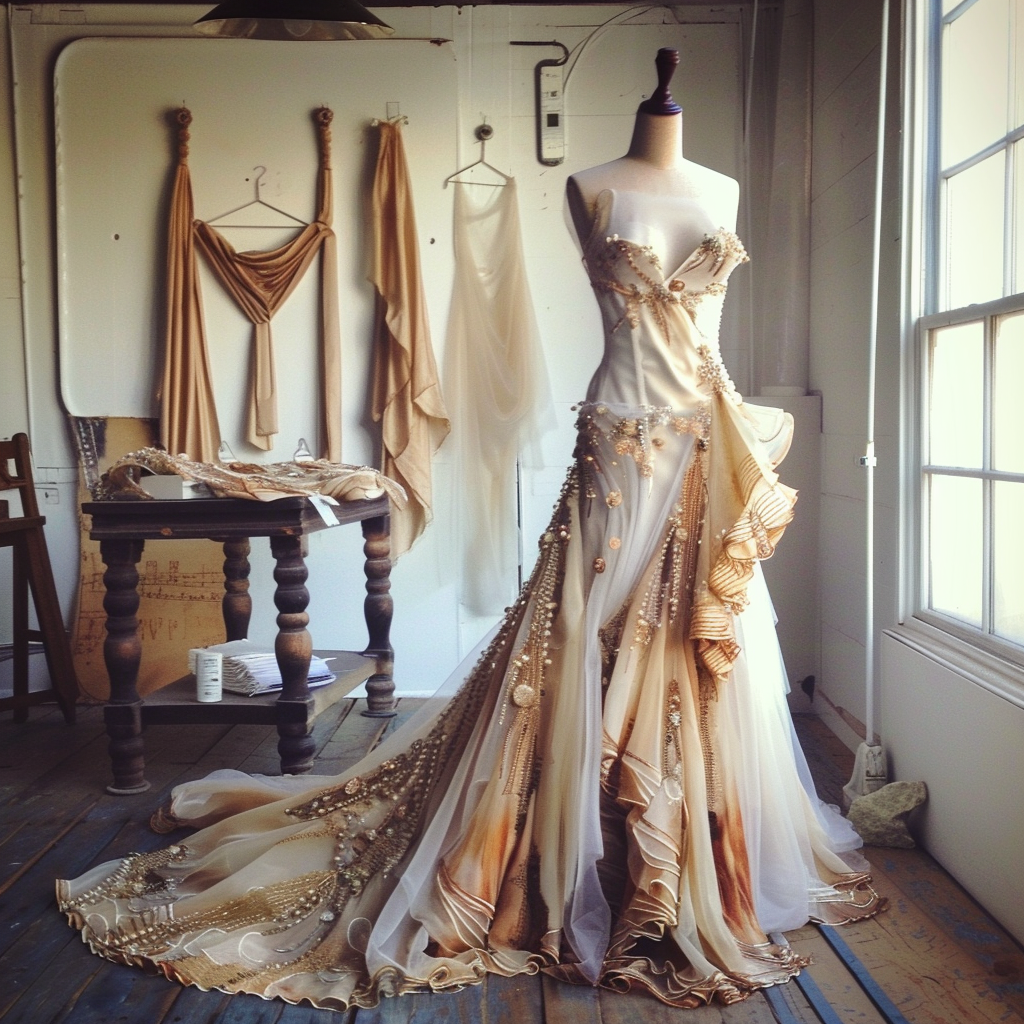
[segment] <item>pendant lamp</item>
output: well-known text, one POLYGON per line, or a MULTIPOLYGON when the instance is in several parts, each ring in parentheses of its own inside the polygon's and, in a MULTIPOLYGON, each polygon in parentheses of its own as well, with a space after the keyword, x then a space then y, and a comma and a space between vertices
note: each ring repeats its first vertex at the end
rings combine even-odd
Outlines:
POLYGON ((371 13, 355 0, 227 0, 194 23, 196 31, 209 36, 268 40, 307 41, 379 39, 392 35, 394 30, 371 13))

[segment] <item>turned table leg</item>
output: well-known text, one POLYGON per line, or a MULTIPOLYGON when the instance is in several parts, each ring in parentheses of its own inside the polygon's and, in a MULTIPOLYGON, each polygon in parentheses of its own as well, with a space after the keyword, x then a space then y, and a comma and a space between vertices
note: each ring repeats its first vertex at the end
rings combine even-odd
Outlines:
POLYGON ((364 602, 364 613, 370 642, 364 654, 376 657, 376 671, 366 682, 367 706, 361 713, 369 717, 390 717, 395 715, 393 670, 394 652, 390 642, 390 630, 393 614, 393 600, 390 594, 391 549, 390 540, 390 515, 385 515, 362 520, 361 525, 364 541, 366 588, 367 595, 364 602))
POLYGON ((227 641, 247 639, 252 610, 252 600, 249 589, 250 564, 248 558, 250 551, 250 543, 248 538, 225 539, 223 546, 225 558, 223 567, 225 593, 221 603, 227 641))
POLYGON ((297 721, 278 721, 279 747, 283 775, 307 772, 312 768, 315 744, 310 734, 310 726, 313 716, 313 701, 308 688, 308 675, 312 652, 312 640, 307 628, 309 617, 306 611, 310 596, 305 585, 308 575, 304 557, 307 552, 305 537, 286 535, 271 537, 271 548, 275 562, 274 578, 277 585, 274 600, 279 612, 277 618, 278 632, 275 642, 275 652, 282 677, 283 688, 277 704, 305 704, 305 714, 297 721))
POLYGON ((139 605, 137 565, 141 557, 144 542, 140 540, 106 540, 101 542, 101 556, 107 568, 104 575, 105 594, 103 604, 106 615, 106 635, 103 652, 110 683, 110 697, 104 711, 114 781, 106 790, 114 795, 129 795, 146 791, 150 785, 144 778, 144 750, 141 719, 142 701, 137 690, 137 679, 142 649, 137 613, 139 605))

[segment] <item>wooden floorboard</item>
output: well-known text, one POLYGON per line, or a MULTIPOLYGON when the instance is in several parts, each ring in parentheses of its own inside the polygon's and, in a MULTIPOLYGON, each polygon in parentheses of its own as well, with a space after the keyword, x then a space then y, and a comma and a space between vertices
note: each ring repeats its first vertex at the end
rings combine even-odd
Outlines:
MULTIPOLYGON (((884 1019, 844 965, 833 953, 816 927, 808 926, 786 936, 790 944, 800 955, 809 956, 814 960, 805 973, 817 987, 842 1021, 860 1024, 884 1024, 884 1019)), ((799 985, 787 986, 787 994, 793 996, 795 1005, 803 1012, 808 1002, 799 985)))
POLYGON ((45 718, 33 718, 16 729, 8 721, 3 731, 3 743, 0 747, 0 810, 12 799, 30 786, 38 788, 39 780, 65 761, 70 754, 88 748, 98 753, 94 761, 99 771, 104 768, 103 757, 106 747, 106 736, 100 709, 81 708, 78 712, 79 722, 74 726, 67 726, 58 712, 51 711, 45 718))
POLYGON ((901 994, 897 1006, 917 1024, 945 1024, 961 1019, 980 1022, 1024 1020, 1024 951, 924 851, 868 849, 878 890, 889 897, 890 907, 870 928, 857 924, 840 933, 889 994, 901 994))
POLYGON ((486 979, 484 987, 484 1019, 491 1024, 503 1021, 525 1023, 543 1021, 543 995, 540 979, 530 976, 521 976, 512 978, 498 978, 494 977, 486 979))
POLYGON ((561 983, 543 974, 540 979, 544 1020, 548 1024, 601 1024, 599 995, 595 989, 561 983))
MULTIPOLYGON (((762 993, 738 1004, 685 1011, 665 1006, 644 992, 613 993, 562 984, 546 976, 494 978, 460 992, 387 999, 378 1008, 335 1012, 189 988, 94 957, 57 912, 53 901, 53 879, 78 875, 94 864, 175 841, 150 832, 148 818, 177 784, 225 768, 277 774, 276 730, 260 726, 150 727, 146 732, 148 793, 118 798, 104 793, 109 771, 101 707, 81 707, 77 724, 68 727, 55 707, 32 708, 27 724, 0 720, 0 979, 0 1024, 423 1024, 437 1022, 495 1024, 771 1024, 776 1020, 762 993)), ((911 1024, 977 1024, 1024 1021, 1024 955, 1018 945, 924 852, 868 849, 878 887, 891 904, 880 917, 844 928, 839 932, 911 1024)), ((365 702, 346 699, 319 716, 314 728, 318 774, 339 774, 400 727, 424 702, 403 699, 395 719, 372 719, 359 714, 365 702)), ((798 951, 813 953, 816 963, 807 974, 836 1006, 842 1024, 873 1024, 880 1019, 816 929, 808 927, 788 936, 798 951)), ((835 804, 852 770, 852 755, 815 717, 799 715, 795 724, 822 798, 835 804)), ((778 988, 794 1020, 810 1024, 817 1020, 796 984, 778 988)))

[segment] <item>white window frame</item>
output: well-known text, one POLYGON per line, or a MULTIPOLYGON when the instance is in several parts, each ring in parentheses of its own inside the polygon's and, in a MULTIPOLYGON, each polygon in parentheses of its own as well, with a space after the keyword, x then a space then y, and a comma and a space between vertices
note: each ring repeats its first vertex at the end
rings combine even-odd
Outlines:
MULTIPOLYGON (((946 169, 939 166, 940 35, 944 16, 935 14, 933 0, 911 0, 905 10, 906 37, 902 113, 905 144, 902 173, 903 278, 901 293, 904 395, 901 444, 902 496, 902 542, 899 605, 901 610, 900 637, 903 642, 1018 706, 1024 707, 1024 647, 929 608, 928 597, 927 477, 938 467, 930 467, 923 458, 927 431, 928 332, 936 328, 985 319, 987 351, 991 342, 988 325, 990 318, 1024 310, 1024 292, 953 310, 937 311, 941 273, 940 232, 946 231, 941 181, 1006 147, 1008 176, 1013 173, 1012 146, 1024 136, 1024 128, 1017 129, 981 152, 946 169)), ((964 474, 974 478, 1020 480, 1022 476, 985 469, 964 474)), ((1011 257, 1004 265, 1004 275, 1013 272, 1010 239, 1005 237, 1011 257)), ((983 556, 988 563, 990 552, 988 522, 983 556)), ((977 0, 965 0, 946 14, 965 9, 977 0)), ((985 404, 986 417, 990 409, 988 392, 985 404)), ((989 569, 986 563, 985 580, 989 585, 989 569)), ((1012 223, 1012 210, 1007 210, 1007 221, 1012 223)), ((986 613, 991 599, 986 594, 986 613)))

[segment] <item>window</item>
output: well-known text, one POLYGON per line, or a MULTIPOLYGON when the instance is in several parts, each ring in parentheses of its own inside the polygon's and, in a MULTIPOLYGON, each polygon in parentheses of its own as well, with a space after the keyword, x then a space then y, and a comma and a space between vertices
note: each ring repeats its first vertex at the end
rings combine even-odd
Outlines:
POLYGON ((921 409, 918 454, 921 517, 919 618, 1024 664, 1024 2, 1017 0, 921 0, 929 5, 927 108, 928 140, 923 299, 926 315, 919 320, 919 390, 921 409))

